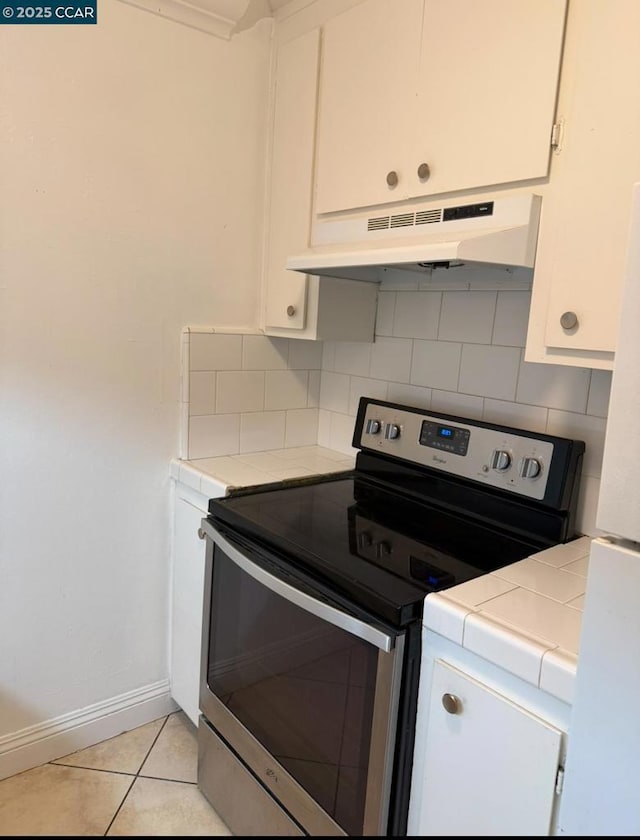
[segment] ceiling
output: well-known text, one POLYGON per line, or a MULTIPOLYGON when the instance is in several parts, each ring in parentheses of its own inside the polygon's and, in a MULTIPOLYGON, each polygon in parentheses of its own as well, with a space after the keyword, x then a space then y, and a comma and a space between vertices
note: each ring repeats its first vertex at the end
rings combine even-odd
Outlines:
POLYGON ((270 17, 289 4, 300 0, 187 0, 134 0, 120 0, 126 3, 177 22, 222 38, 229 39, 234 32, 249 28, 258 20, 264 17, 270 17))

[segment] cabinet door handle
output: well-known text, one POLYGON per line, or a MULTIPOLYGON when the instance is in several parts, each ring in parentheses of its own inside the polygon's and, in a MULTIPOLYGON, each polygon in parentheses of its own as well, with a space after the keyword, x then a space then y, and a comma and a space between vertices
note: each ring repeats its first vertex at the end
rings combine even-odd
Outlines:
POLYGON ((197 534, 199 538, 199 539, 204 540, 206 536, 206 535, 203 529, 202 528, 198 528, 197 534))
POLYGON ((397 186, 399 180, 397 172, 392 170, 387 173, 386 180, 388 186, 393 187, 397 186))
POLYGON ((568 311, 563 313, 560 319, 560 323, 563 329, 570 330, 578 327, 579 323, 578 318, 575 312, 571 311, 568 311))
POLYGON ((294 316, 296 312, 296 307, 292 305, 288 305, 286 311, 287 315, 290 317, 294 316))
POLYGON ((428 164, 423 162, 418 166, 417 173, 419 179, 425 181, 429 179, 430 175, 430 168, 428 164))
POLYGON ((442 697, 442 704, 447 713, 454 715, 455 714, 462 714, 462 701, 456 696, 446 692, 442 697))

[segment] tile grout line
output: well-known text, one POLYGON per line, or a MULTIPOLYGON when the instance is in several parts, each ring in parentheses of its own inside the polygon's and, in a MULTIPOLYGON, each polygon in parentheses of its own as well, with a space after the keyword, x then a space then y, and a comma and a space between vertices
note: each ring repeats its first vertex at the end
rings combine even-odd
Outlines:
POLYGON ((110 829, 113 825, 124 805, 136 781, 139 777, 140 772, 168 721, 170 715, 167 715, 140 764, 139 768, 132 779, 131 783, 128 788, 108 825, 103 836, 107 836, 110 829))

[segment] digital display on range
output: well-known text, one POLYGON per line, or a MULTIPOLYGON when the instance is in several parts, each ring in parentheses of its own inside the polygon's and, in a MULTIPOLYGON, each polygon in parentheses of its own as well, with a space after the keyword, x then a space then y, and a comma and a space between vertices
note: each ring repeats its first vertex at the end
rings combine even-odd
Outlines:
POLYGON ((440 424, 432 421, 425 420, 422 424, 420 433, 419 442, 421 445, 463 456, 467 454, 470 436, 470 429, 451 425, 440 424))

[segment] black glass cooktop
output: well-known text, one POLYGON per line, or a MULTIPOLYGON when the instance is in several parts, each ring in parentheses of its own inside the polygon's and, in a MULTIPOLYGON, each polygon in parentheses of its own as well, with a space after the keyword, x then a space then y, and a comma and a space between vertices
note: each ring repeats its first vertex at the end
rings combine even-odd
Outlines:
POLYGON ((400 626, 420 616, 425 595, 466 581, 526 557, 546 546, 529 535, 516 534, 454 511, 393 491, 354 473, 297 486, 282 486, 209 501, 209 519, 226 537, 267 550, 349 598, 388 621, 400 626))

